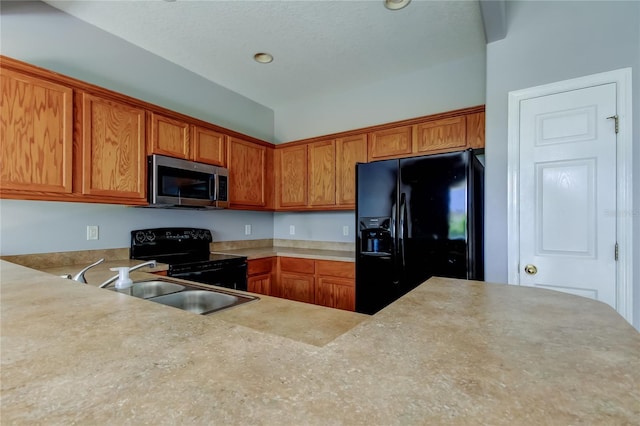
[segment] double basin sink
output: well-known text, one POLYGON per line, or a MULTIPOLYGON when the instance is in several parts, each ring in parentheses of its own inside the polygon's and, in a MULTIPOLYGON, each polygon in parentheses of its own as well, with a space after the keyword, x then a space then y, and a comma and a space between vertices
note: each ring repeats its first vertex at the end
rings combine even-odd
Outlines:
POLYGON ((255 300, 260 299, 257 297, 234 293, 215 289, 192 287, 185 284, 166 280, 147 280, 135 282, 131 288, 117 291, 122 293, 198 314, 207 315, 225 309, 255 300))

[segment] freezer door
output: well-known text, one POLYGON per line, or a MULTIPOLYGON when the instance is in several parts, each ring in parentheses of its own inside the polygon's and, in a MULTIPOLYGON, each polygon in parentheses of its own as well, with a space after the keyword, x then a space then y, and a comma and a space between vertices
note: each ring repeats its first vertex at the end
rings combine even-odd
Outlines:
POLYGON ((469 151, 455 153, 434 155, 400 160, 400 199, 404 201, 400 205, 400 222, 402 226, 399 237, 406 278, 408 287, 415 287, 432 276, 440 276, 456 278, 467 278, 469 255, 469 233, 468 229, 469 213, 469 162, 472 155, 469 151))
POLYGON ((357 225, 356 248, 356 312, 373 314, 395 300, 401 295, 399 271, 397 265, 397 225, 398 206, 397 195, 399 160, 389 160, 357 165, 356 172, 357 193, 356 214, 357 225))

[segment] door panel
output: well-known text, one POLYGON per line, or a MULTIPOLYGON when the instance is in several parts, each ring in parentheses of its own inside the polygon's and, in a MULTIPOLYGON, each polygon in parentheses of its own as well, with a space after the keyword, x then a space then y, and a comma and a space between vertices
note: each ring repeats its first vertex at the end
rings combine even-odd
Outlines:
POLYGON ((596 299, 616 307, 616 266, 615 255, 616 233, 616 138, 613 120, 606 119, 616 114, 616 85, 613 83, 529 99, 521 101, 520 144, 520 197, 519 201, 520 251, 520 284, 562 291, 596 299), (524 270, 529 264, 536 267, 535 273, 529 273, 524 270))
POLYGON ((536 192, 538 199, 535 228, 537 232, 536 255, 562 255, 595 257, 595 212, 596 208, 595 179, 595 159, 540 163, 536 165, 536 192))

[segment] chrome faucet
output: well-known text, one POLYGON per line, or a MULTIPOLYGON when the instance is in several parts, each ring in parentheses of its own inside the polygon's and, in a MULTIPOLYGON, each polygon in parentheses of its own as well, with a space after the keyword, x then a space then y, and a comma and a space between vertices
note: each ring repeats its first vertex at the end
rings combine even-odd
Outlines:
MULTIPOLYGON (((155 260, 151 260, 134 266, 130 268, 129 267, 129 272, 132 272, 141 268, 148 266, 154 268, 157 266, 157 262, 155 260)), ((119 274, 116 274, 116 275, 110 278, 104 282, 98 287, 100 288, 105 288, 110 284, 114 282, 119 278, 119 274)))
POLYGON ((98 265, 102 263, 106 259, 102 258, 97 261, 84 268, 73 276, 69 276, 68 278, 75 281, 86 284, 87 282, 84 276, 85 272, 89 270, 89 269, 98 265))

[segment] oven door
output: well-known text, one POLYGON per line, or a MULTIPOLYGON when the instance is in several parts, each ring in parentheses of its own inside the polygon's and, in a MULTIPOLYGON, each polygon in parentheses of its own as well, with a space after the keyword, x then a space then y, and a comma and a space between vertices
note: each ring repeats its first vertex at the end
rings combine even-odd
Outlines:
POLYGON ((168 272, 168 276, 196 282, 244 291, 247 291, 247 265, 244 263, 240 265, 232 265, 198 271, 189 272, 185 271, 176 273, 168 272))

